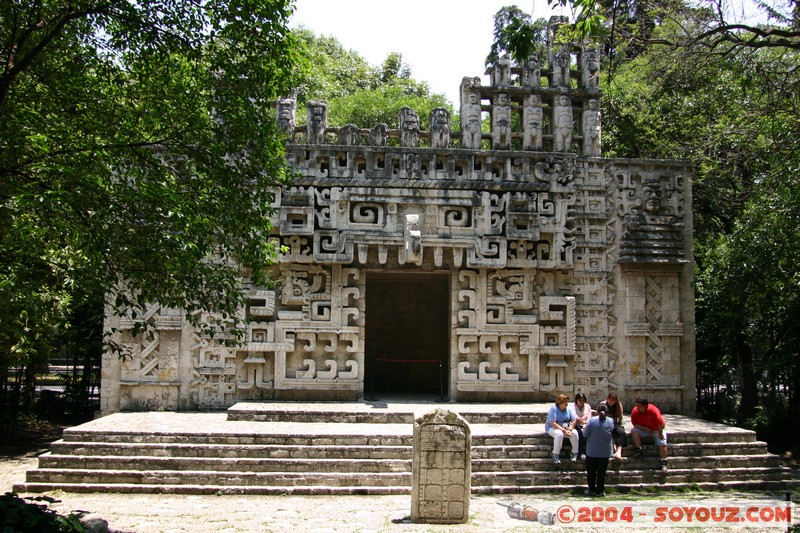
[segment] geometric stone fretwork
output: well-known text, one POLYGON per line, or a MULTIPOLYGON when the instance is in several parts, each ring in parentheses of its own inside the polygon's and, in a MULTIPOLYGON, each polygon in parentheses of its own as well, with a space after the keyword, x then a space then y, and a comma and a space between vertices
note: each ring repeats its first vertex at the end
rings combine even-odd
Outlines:
MULTIPOLYGON (((401 109, 393 126, 383 123, 367 128, 329 124, 326 102, 306 102, 305 124, 295 121, 296 101, 287 98, 277 102, 276 117, 287 142, 285 154, 293 183, 273 190, 271 232, 265 238, 279 251, 270 274, 275 285, 253 286, 243 271, 246 302, 237 314, 242 326, 242 338, 206 338, 175 312, 153 305, 142 318, 106 316, 107 329, 132 355, 125 362, 103 357, 102 409, 105 413, 127 408, 226 407, 240 400, 354 400, 363 398, 365 375, 365 333, 380 335, 382 319, 394 310, 366 315, 367 277, 435 277, 449 272, 449 324, 442 312, 450 346, 438 346, 450 401, 550 401, 554 392, 583 392, 595 399, 615 390, 627 397, 643 391, 664 410, 691 412, 694 408, 694 355, 692 263, 692 196, 688 165, 681 161, 609 158, 602 157, 602 95, 599 84, 599 50, 585 43, 553 42, 563 18, 555 17, 548 26, 546 50, 517 63, 504 57, 487 65, 488 84, 478 76, 461 80, 460 125, 451 125, 446 108, 432 110, 427 132, 421 129, 420 116, 412 108, 401 109), (144 319, 147 333, 132 338, 144 319)), ((408 384, 426 387, 424 374, 408 371, 408 384)))
POLYGON ((290 341, 280 347, 275 354, 275 390, 329 390, 362 391, 364 352, 364 344, 362 330, 364 305, 364 289, 362 276, 359 270, 333 265, 324 267, 296 265, 283 270, 280 300, 295 310, 278 311, 279 322, 276 326, 276 336, 290 341))
POLYGON ((656 331, 659 323, 661 322, 661 289, 659 282, 660 278, 651 276, 646 276, 646 307, 645 312, 650 331, 646 343, 646 381, 649 383, 662 381, 664 372, 663 363, 664 354, 661 340, 656 331))

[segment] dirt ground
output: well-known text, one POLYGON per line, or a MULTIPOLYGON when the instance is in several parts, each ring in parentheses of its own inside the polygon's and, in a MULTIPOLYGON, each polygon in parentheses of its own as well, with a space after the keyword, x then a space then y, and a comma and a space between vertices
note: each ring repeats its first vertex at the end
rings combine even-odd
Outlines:
MULTIPOLYGON (((498 501, 505 503, 518 502, 557 515, 562 506, 570 506, 579 513, 601 507, 608 513, 609 508, 620 509, 631 506, 637 515, 646 516, 629 523, 618 520, 587 524, 574 521, 567 526, 585 532, 618 530, 663 532, 673 528, 668 521, 656 524, 653 513, 654 505, 673 507, 692 505, 732 505, 742 501, 755 502, 766 497, 774 501, 783 500, 783 495, 732 493, 685 493, 633 495, 610 495, 602 500, 562 494, 544 495, 528 495, 472 496, 470 503, 469 521, 465 524, 452 525, 412 524, 408 521, 411 510, 411 496, 229 496, 102 494, 81 494, 56 491, 46 495, 59 500, 50 507, 63 514, 79 512, 106 520, 111 531, 143 533, 154 532, 290 532, 295 533, 336 532, 479 532, 544 531, 560 529, 566 524, 544 525, 512 518, 498 501)), ((48 448, 41 440, 17 447, 0 449, 0 493, 10 492, 14 483, 24 482, 26 471, 37 467, 37 456, 48 448)), ((756 527, 749 531, 786 531, 784 527, 756 527)), ((792 517, 796 523, 800 518, 800 510, 792 517)), ((684 522, 683 526, 710 525, 684 522)), ((743 531, 743 524, 736 524, 734 530, 743 531)))

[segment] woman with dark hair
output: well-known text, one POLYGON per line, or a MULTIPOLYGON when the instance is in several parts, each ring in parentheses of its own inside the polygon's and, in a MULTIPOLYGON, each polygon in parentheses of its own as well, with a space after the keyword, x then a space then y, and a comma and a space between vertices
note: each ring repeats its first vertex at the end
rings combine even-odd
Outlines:
POLYGON ((588 490, 584 493, 588 496, 604 496, 605 479, 609 459, 613 452, 613 433, 615 426, 614 422, 607 414, 607 407, 604 403, 598 407, 598 416, 591 418, 584 429, 586 441, 587 460, 586 458, 588 490))
POLYGON ((622 452, 623 448, 627 445, 627 438, 624 426, 623 411, 621 403, 616 392, 610 392, 604 402, 599 405, 606 406, 607 416, 614 421, 614 426, 613 438, 614 442, 614 450, 611 458, 616 461, 623 461, 622 452))
POLYGON ((591 417, 592 413, 591 406, 587 403, 585 394, 580 392, 575 395, 574 402, 572 406, 576 416, 576 424, 575 428, 578 434, 579 440, 579 459, 584 460, 586 456, 586 442, 583 434, 583 430, 586 424, 591 417))

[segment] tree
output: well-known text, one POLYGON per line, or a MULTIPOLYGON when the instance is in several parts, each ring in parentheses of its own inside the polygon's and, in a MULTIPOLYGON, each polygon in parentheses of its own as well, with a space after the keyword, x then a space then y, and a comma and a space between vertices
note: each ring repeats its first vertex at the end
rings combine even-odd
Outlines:
POLYGON ((405 106, 416 110, 425 128, 431 109, 438 107, 448 107, 445 96, 431 93, 427 83, 413 79, 411 67, 403 61, 402 54, 391 52, 380 66, 372 66, 355 51, 347 51, 335 37, 318 36, 306 29, 296 30, 298 37, 303 43, 310 58, 311 68, 307 70, 297 94, 298 102, 298 122, 302 123, 305 119, 304 102, 311 100, 323 100, 328 102, 328 122, 335 127, 353 123, 362 128, 370 128, 381 122, 397 128, 399 109, 405 106))
POLYGON ((109 310, 139 319, 148 302, 186 309, 193 321, 201 321, 205 311, 228 321, 234 316, 243 295, 237 282, 241 268, 248 268, 255 281, 263 281, 275 252, 268 243, 271 189, 286 176, 282 142, 275 126, 271 101, 295 86, 299 57, 295 37, 285 28, 292 10, 290 0, 179 2, 164 0, 84 0, 66 3, 53 0, 22 0, 0 4, 0 258, 0 290, 7 305, 0 306, 0 376, 4 392, 9 368, 21 368, 46 354, 75 300, 104 299, 109 310))
POLYGON ((299 65, 297 71, 300 78, 295 95, 299 102, 318 99, 327 100, 350 94, 359 90, 364 90, 375 86, 378 75, 374 67, 355 51, 345 49, 341 43, 334 36, 318 36, 308 29, 300 28, 293 31, 297 40, 303 47, 310 68, 306 69, 299 65))
POLYGON ((800 167, 800 108, 800 3, 757 2, 762 17, 757 24, 736 20, 742 12, 719 0, 698 4, 675 0, 554 0, 551 4, 573 7, 574 37, 602 39, 606 53, 603 84, 604 154, 623 157, 683 158, 691 161, 694 172, 695 250, 697 277, 697 319, 698 403, 706 415, 751 426, 778 447, 795 446, 800 435, 790 422, 800 380, 799 334, 795 318, 800 306, 796 265, 800 259, 800 206, 796 176, 800 167))
POLYGON ((530 16, 515 6, 507 6, 500 9, 494 16, 493 42, 490 52, 485 61, 486 65, 494 64, 503 54, 509 54, 518 64, 523 64, 532 53, 536 52, 543 56, 545 51, 544 47, 546 42, 547 21, 542 18, 532 21, 530 16))
POLYGON ((721 23, 728 14, 673 5, 671 10, 649 18, 658 22, 648 38, 637 40, 644 48, 635 59, 621 62, 613 77, 605 80, 604 112, 607 153, 630 157, 676 157, 688 159, 694 168, 695 252, 697 263, 697 356, 702 396, 698 403, 708 415, 753 427, 774 446, 796 446, 798 435, 790 421, 800 379, 799 333, 794 318, 800 307, 796 264, 800 258, 800 204, 796 177, 800 166, 800 126, 797 104, 800 93, 799 51, 789 42, 783 47, 763 42, 766 35, 790 35, 793 22, 782 26, 762 26, 734 31, 721 23))

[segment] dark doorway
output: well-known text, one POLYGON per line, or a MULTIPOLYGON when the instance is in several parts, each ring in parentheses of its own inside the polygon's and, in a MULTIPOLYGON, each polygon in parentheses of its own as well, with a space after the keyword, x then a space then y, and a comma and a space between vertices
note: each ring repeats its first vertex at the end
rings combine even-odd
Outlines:
POLYGON ((369 399, 383 395, 446 398, 449 367, 449 346, 450 332, 449 309, 449 277, 445 274, 368 272, 366 295, 365 396, 369 399))

